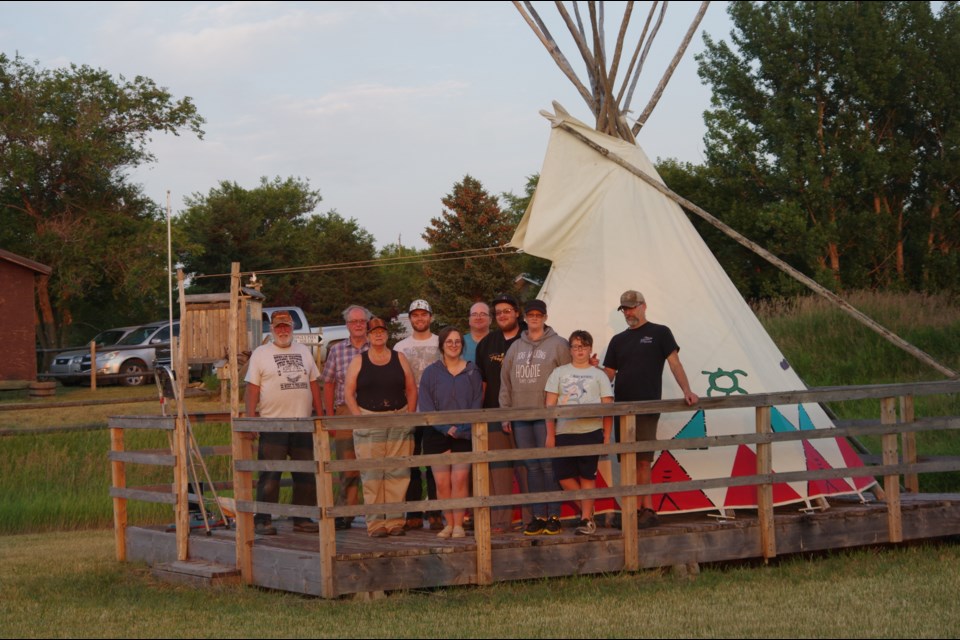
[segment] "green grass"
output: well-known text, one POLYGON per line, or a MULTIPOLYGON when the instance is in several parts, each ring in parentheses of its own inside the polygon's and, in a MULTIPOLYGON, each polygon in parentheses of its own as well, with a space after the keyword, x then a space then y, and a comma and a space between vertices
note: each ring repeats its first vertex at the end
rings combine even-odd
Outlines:
POLYGON ((960 627, 960 610, 954 604, 960 587, 960 545, 930 545, 846 552, 816 558, 785 558, 768 566, 744 565, 706 568, 694 580, 653 572, 502 583, 489 587, 468 587, 396 593, 375 602, 327 601, 250 588, 230 587, 203 591, 156 582, 144 566, 115 563, 110 531, 9 535, 0 548, 0 637, 621 637, 954 637, 960 627))

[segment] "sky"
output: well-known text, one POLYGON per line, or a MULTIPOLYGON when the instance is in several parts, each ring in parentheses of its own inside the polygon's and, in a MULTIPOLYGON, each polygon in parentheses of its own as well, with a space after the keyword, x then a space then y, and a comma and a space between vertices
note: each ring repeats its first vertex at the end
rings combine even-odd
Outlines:
MULTIPOLYGON (((490 194, 523 194, 528 177, 540 171, 549 135, 548 122, 538 113, 556 100, 575 116, 593 125, 587 106, 510 2, 0 2, 0 51, 9 56, 18 54, 47 68, 84 64, 130 78, 142 74, 169 90, 175 98, 190 96, 206 121, 202 141, 189 134, 155 136, 149 147, 158 160, 131 173, 149 197, 165 206, 168 190, 174 215, 183 209, 186 197, 206 194, 224 179, 254 189, 262 177, 301 177, 323 196, 319 211, 335 210, 372 233, 378 246, 396 242, 423 248, 422 230, 444 211, 441 200, 466 174, 480 180, 490 194)), ((702 32, 726 40, 731 27, 724 3, 713 3, 638 142, 651 158, 672 158, 695 163, 703 161, 703 111, 709 108, 710 93, 697 76, 693 55, 703 48, 702 32)), ((671 3, 640 78, 631 107, 636 115, 643 109, 698 8, 697 2, 671 3)), ((551 1, 535 3, 565 55, 584 79, 579 56, 551 1)), ((623 3, 607 2, 606 32, 611 48, 621 18, 623 3)), ((650 6, 644 2, 636 5, 627 42, 635 43, 650 6)))

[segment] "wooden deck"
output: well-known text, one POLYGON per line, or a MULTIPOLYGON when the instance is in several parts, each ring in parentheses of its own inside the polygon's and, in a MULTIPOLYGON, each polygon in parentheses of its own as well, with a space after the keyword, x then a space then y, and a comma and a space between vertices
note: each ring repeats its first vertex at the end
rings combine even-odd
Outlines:
MULTIPOLYGON (((440 540, 428 529, 409 532, 405 537, 370 539, 359 521, 351 530, 337 532, 334 577, 336 595, 471 584, 477 582, 477 546, 472 536, 459 540, 440 540)), ((623 534, 619 529, 600 528, 594 537, 575 536, 572 528, 565 528, 560 535, 527 537, 518 532, 492 536, 493 581, 502 581, 622 571, 624 564, 623 534)), ((661 515, 661 525, 639 532, 640 565, 644 569, 763 558, 759 522, 755 512, 742 511, 732 520, 722 520, 703 514, 661 515)), ((863 504, 832 499, 830 510, 803 513, 794 506, 777 508, 773 518, 778 556, 889 543, 887 505, 877 502, 863 504)), ((321 596, 320 538, 317 534, 294 533, 289 520, 278 520, 278 536, 256 536, 253 549, 253 583, 261 587, 321 596)), ((960 535, 960 494, 938 495, 901 495, 903 542, 960 535)), ((155 565, 177 560, 176 534, 157 528, 129 527, 127 531, 127 559, 155 565)), ((190 537, 190 559, 236 566, 235 531, 215 528, 210 536, 194 531, 190 537)))

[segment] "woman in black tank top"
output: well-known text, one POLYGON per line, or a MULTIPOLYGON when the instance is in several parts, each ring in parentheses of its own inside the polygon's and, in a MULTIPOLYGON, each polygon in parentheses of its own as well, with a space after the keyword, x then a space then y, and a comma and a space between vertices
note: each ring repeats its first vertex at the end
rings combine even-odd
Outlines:
MULTIPOLYGON (((377 317, 368 322, 369 350, 355 357, 347 369, 345 384, 345 401, 352 415, 377 413, 414 411, 417 403, 417 390, 409 364, 403 355, 388 348, 386 323, 377 317)), ((384 458, 413 455, 413 437, 411 428, 353 430, 354 444, 357 458, 384 458)), ((362 470, 361 475, 364 503, 369 504, 403 503, 409 482, 409 469, 362 470)), ((366 517, 368 533, 371 537, 404 536, 404 513, 371 514, 366 517)))

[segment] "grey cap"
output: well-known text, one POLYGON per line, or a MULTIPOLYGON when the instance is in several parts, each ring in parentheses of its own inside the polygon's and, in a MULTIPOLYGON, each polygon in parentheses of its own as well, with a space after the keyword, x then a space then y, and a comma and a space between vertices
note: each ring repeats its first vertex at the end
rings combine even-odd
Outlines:
POLYGON ((645 300, 643 294, 634 290, 628 290, 621 295, 620 300, 620 305, 617 310, 620 311, 625 308, 634 308, 645 303, 645 300))

